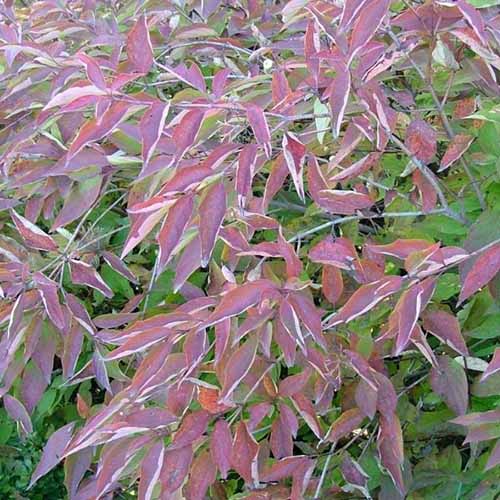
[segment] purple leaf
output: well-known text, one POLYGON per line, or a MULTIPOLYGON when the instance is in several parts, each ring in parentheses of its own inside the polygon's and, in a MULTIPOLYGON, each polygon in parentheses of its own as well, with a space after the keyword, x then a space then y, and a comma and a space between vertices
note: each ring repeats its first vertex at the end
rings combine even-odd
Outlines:
POLYGON ((86 285, 99 291, 106 297, 110 298, 114 296, 113 292, 97 272, 92 266, 82 261, 70 260, 69 265, 71 278, 74 284, 86 285))
POLYGON ((47 251, 57 251, 58 246, 52 238, 34 224, 12 210, 11 212, 11 216, 16 226, 16 228, 26 245, 31 248, 47 251))
POLYGON ((211 456, 213 460, 220 472, 222 479, 226 479, 230 467, 230 458, 232 446, 232 438, 230 428, 228 424, 225 420, 217 420, 214 427, 211 437, 210 446, 211 456))
POLYGON ((199 230, 201 246, 201 264, 203 267, 207 266, 214 247, 221 226, 226 212, 226 196, 224 182, 219 182, 207 189, 199 207, 200 217, 199 230))
POLYGON ((146 111, 140 121, 140 129, 142 140, 142 158, 145 166, 148 164, 161 137, 165 125, 165 121, 169 111, 170 102, 154 101, 146 111))
POLYGON ((127 36, 126 48, 129 62, 132 71, 147 74, 153 65, 153 51, 145 15, 141 15, 137 20, 127 36))
POLYGON ((30 434, 33 430, 32 423, 29 415, 26 409, 22 403, 12 396, 7 393, 3 398, 3 402, 5 409, 10 417, 14 420, 20 424, 22 431, 26 434, 30 434))

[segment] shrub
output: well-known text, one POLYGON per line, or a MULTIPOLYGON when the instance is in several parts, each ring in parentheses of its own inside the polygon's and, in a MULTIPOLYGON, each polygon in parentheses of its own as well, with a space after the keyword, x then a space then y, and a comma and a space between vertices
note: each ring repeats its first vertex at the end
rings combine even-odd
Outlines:
MULTIPOLYGON (((1 488, 31 497, 58 498, 63 460, 67 495, 73 499, 108 498, 273 498, 493 498, 499 494, 500 417, 498 325, 500 285, 499 164, 500 100, 496 77, 500 69, 498 0, 401 2, 385 0, 305 1, 102 1, 98 0, 7 2, 0 7, 1 120, 0 267, 0 372, 3 422, 16 422, 23 449, 47 441, 30 481, 2 479, 1 488)), ((5 446, 13 446, 19 439, 6 430, 5 446)))

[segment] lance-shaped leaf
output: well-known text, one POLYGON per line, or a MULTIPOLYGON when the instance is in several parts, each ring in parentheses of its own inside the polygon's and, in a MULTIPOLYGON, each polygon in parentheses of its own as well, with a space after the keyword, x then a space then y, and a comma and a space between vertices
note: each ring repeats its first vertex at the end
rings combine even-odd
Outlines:
POLYGON ((341 323, 346 323, 371 310, 387 297, 397 292, 401 287, 403 281, 400 276, 388 276, 367 285, 362 285, 350 298, 340 310, 324 327, 329 328, 341 323))
POLYGON ((401 469, 404 459, 404 453, 403 440, 400 422, 396 415, 392 415, 387 417, 381 417, 380 420, 379 432, 377 438, 377 446, 381 461, 383 465, 391 475, 394 483, 403 496, 406 491, 402 475, 401 469))
POLYGON ((324 265, 322 272, 322 278, 321 282, 322 288, 322 292, 325 297, 332 305, 336 304, 342 295, 344 288, 343 280, 341 271, 337 267, 329 265, 324 265))
POLYGON ((11 216, 20 235, 27 246, 35 249, 47 251, 54 251, 58 249, 58 246, 52 238, 34 224, 27 219, 18 214, 13 209, 11 212, 11 216))
POLYGON ((324 348, 326 348, 326 344, 322 333, 321 316, 320 310, 316 308, 313 301, 301 293, 291 293, 288 298, 291 305, 296 314, 311 334, 316 342, 324 348))
POLYGON ((31 420, 29 415, 26 409, 22 403, 12 396, 7 393, 3 398, 3 404, 9 416, 15 421, 19 423, 24 434, 29 434, 33 432, 33 428, 31 420))
POLYGON ((394 314, 397 314, 398 318, 398 331, 395 349, 395 356, 400 355, 407 345, 410 339, 413 330, 421 313, 422 305, 422 296, 424 292, 418 283, 404 292, 397 303, 394 314))
POLYGON ((350 39, 349 50, 349 64, 358 53, 372 38, 382 23, 391 3, 390 0, 372 0, 368 2, 365 2, 356 17, 357 19, 354 25, 350 39))
POLYGON ((325 441, 336 442, 340 439, 347 436, 360 426, 365 417, 358 408, 353 408, 343 412, 331 425, 324 439, 325 441))
POLYGON ((252 103, 246 104, 246 112, 248 121, 253 131, 258 144, 263 147, 267 157, 271 158, 271 136, 264 112, 261 107, 252 103))
POLYGON ((331 113, 331 119, 332 131, 334 138, 338 138, 347 105, 350 92, 351 82, 351 78, 349 68, 343 64, 338 64, 335 66, 336 74, 327 90, 328 94, 331 113))
POLYGON ((162 490, 168 493, 174 493, 183 483, 188 474, 189 469, 193 458, 193 453, 192 446, 190 445, 179 449, 167 450, 165 453, 162 469, 160 475, 160 479, 162 486, 162 490))
POLYGON ((380 245, 366 244, 364 248, 368 251, 370 255, 384 255, 399 258, 397 259, 406 260, 412 253, 424 251, 432 246, 433 243, 425 240, 415 239, 398 239, 391 243, 384 245, 380 245))
POLYGON ((481 378, 481 382, 487 378, 497 372, 500 371, 500 348, 496 348, 492 358, 483 374, 481 378))
POLYGON ((236 171, 236 181, 235 185, 238 196, 240 206, 243 207, 247 197, 251 191, 253 177, 255 173, 255 167, 257 159, 257 145, 252 143, 244 146, 239 155, 236 171))
POLYGON ((279 481, 287 477, 293 476, 297 469, 299 467, 309 460, 306 456, 294 456, 290 457, 283 458, 274 463, 269 469, 264 471, 260 478, 260 480, 264 482, 279 481))
POLYGON ((338 182, 342 182, 353 179, 363 174, 375 166, 378 162, 381 157, 381 153, 371 153, 366 156, 344 169, 343 169, 337 174, 329 178, 330 183, 338 182))
POLYGON ((207 266, 214 247, 221 226, 225 216, 226 208, 226 196, 224 183, 221 181, 208 188, 200 204, 199 209, 200 216, 199 231, 201 246, 201 263, 203 267, 207 266))
POLYGON ((453 163, 462 157, 465 152, 467 151, 474 140, 474 137, 469 135, 463 134, 458 134, 453 138, 448 147, 440 163, 440 167, 438 171, 440 172, 446 169, 453 163))
POLYGON ((237 471, 240 476, 244 479, 246 483, 251 485, 258 482, 257 457, 259 449, 259 446, 253 437, 249 432, 246 423, 241 421, 237 427, 231 451, 230 462, 233 469, 237 471))
POLYGON ((303 170, 306 148, 292 133, 284 133, 282 144, 285 161, 295 186, 297 193, 303 202, 305 199, 303 177, 303 170))
POLYGON ((205 433, 210 418, 210 414, 204 410, 199 410, 189 414, 184 418, 180 427, 174 436, 172 443, 169 448, 169 450, 182 448, 188 445, 190 445, 205 433))
POLYGON ((122 259, 142 241, 143 241, 161 219, 172 203, 173 202, 162 199, 154 205, 158 208, 147 213, 140 213, 136 215, 132 214, 132 223, 123 249, 121 255, 122 259))
POLYGON ((160 274, 167 264, 172 256, 173 251, 181 239, 192 215, 194 203, 194 194, 188 193, 177 200, 170 208, 159 232, 157 237, 160 248, 158 258, 158 274, 160 274))
POLYGON ((99 120, 95 119, 90 120, 81 128, 76 137, 70 146, 67 155, 67 163, 89 143, 97 141, 103 138, 112 132, 126 117, 131 107, 130 103, 125 101, 114 101, 106 111, 102 115, 99 120))
POLYGON ((260 302, 262 296, 266 293, 276 290, 276 285, 268 280, 263 279, 250 282, 248 282, 231 290, 225 294, 219 304, 210 316, 204 326, 207 327, 228 318, 236 316, 247 310, 251 307, 260 302))
POLYGON ((224 420, 217 420, 216 422, 211 436, 210 447, 211 456, 213 461, 216 465, 220 472, 222 479, 226 479, 228 472, 231 467, 230 463, 230 459, 232 447, 232 440, 231 431, 228 423, 224 420))
POLYGON ((446 403, 457 415, 465 415, 468 405, 468 381, 463 367, 455 360, 445 355, 438 356, 438 367, 432 368, 430 375, 430 380, 432 388, 446 403))
POLYGON ((425 163, 428 163, 432 160, 436 153, 437 147, 437 135, 434 129, 422 119, 416 119, 409 124, 406 134, 405 144, 409 150, 416 158, 425 163))
POLYGON ((40 460, 31 478, 29 488, 30 488, 43 476, 55 467, 61 460, 64 452, 71 439, 74 426, 74 421, 62 427, 52 434, 45 446, 40 460))
POLYGON ((122 260, 112 253, 107 251, 103 251, 102 256, 109 266, 115 271, 133 283, 138 284, 138 280, 122 260))
POLYGON ((161 137, 165 125, 165 121, 170 107, 170 102, 154 101, 146 111, 140 121, 140 129, 142 141, 142 158, 145 166, 148 164, 161 137))
POLYGON ((161 470, 163 465, 164 456, 165 452, 163 440, 159 439, 156 443, 153 444, 144 457, 141 464, 140 480, 138 490, 138 496, 139 500, 152 500, 154 488, 160 477, 161 470))
POLYGON ((126 49, 130 66, 133 72, 144 73, 148 73, 153 64, 153 51, 148 28, 145 16, 141 15, 137 20, 131 30, 128 32, 126 44, 126 49))
POLYGON ((213 461, 212 461, 208 450, 205 450, 199 453, 193 462, 186 490, 186 496, 191 500, 205 500, 208 488, 215 482, 217 469, 213 461))
POLYGON ((349 215, 354 214, 359 210, 371 207, 374 203, 372 198, 367 194, 356 191, 346 190, 323 190, 319 192, 319 196, 316 202, 324 209, 328 212, 335 214, 349 215))
POLYGON ((442 342, 453 348, 457 352, 465 356, 469 355, 465 342, 460 329, 460 324, 455 316, 445 311, 439 310, 426 312, 423 319, 423 325, 426 330, 434 335, 442 342))
POLYGON ((191 63, 189 68, 181 62, 180 64, 175 67, 170 66, 165 64, 160 67, 166 70, 173 75, 178 79, 183 82, 199 90, 200 92, 205 93, 206 91, 206 86, 204 78, 202 73, 199 67, 196 63, 191 63))
POLYGON ((49 318, 59 330, 64 330, 67 324, 64 312, 59 301, 58 292, 58 285, 53 281, 48 278, 41 273, 38 272, 33 275, 33 278, 37 287, 40 292, 45 309, 49 318))
POLYGON ((298 374, 289 376, 281 381, 279 385, 279 395, 283 397, 288 397, 292 396, 297 393, 303 391, 311 375, 311 369, 307 367, 298 374))
POLYGON ((464 0, 459 0, 456 2, 456 6, 460 11, 472 28, 477 36, 485 46, 488 44, 488 37, 485 28, 485 23, 482 16, 480 12, 474 8, 471 4, 464 0))
POLYGON ((223 386, 220 397, 223 404, 229 404, 231 401, 231 396, 233 392, 250 370, 255 360, 259 340, 258 335, 253 335, 245 343, 240 346, 227 362, 225 369, 223 386))
POLYGON ((188 111, 182 118, 179 124, 176 126, 172 135, 172 141, 176 149, 176 156, 177 160, 181 159, 186 151, 188 151, 194 144, 197 136, 202 124, 205 114, 204 110, 194 109, 195 110, 188 111))
POLYGON ((353 244, 345 238, 339 238, 334 241, 330 235, 309 250, 309 259, 314 262, 347 270, 352 270, 354 261, 357 259, 357 254, 353 244))
POLYGON ((70 265, 70 273, 73 283, 81 285, 85 285, 95 289, 102 293, 106 297, 110 298, 114 295, 113 292, 93 267, 93 266, 82 261, 70 260, 69 267, 70 265))
POLYGON ((51 228, 51 232, 66 225, 82 216, 94 204, 98 197, 101 189, 102 179, 101 175, 97 175, 81 181, 75 182, 66 198, 63 206, 56 218, 51 228))
POLYGON ((297 410, 306 423, 316 436, 317 438, 322 439, 322 432, 316 412, 310 400, 302 394, 298 393, 291 398, 294 405, 297 410))
POLYGON ((497 243, 480 254, 464 278, 459 298, 459 303, 461 303, 471 296, 471 295, 484 286, 496 276, 500 270, 500 243, 497 243))

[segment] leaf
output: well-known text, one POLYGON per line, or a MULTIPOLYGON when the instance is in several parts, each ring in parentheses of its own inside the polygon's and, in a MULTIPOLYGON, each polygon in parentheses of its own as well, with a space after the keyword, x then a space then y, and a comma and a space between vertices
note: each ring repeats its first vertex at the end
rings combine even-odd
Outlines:
POLYGON ((406 491, 401 471, 404 459, 403 439, 400 422, 397 416, 393 415, 388 418, 383 416, 380 420, 379 432, 377 438, 377 446, 382 463, 390 474, 394 483, 403 496, 406 491))
POLYGON ((205 324, 205 327, 215 324, 223 320, 240 314, 259 302, 264 294, 275 289, 274 284, 267 280, 257 280, 252 282, 248 282, 231 290, 224 294, 219 304, 210 316, 205 324))
MULTIPOLYGON (((182 63, 175 67, 176 68, 166 65, 160 66, 165 69, 176 77, 181 81, 195 88, 204 94, 206 91, 206 86, 204 78, 202 73, 198 65, 192 62, 189 68, 188 68, 182 63)), ((219 77, 222 77, 222 73, 219 77)))
POLYGON ((187 497, 191 500, 205 500, 208 488, 215 482, 217 469, 212 461, 208 449, 200 452, 193 462, 191 469, 189 481, 187 487, 187 497))
POLYGON ((348 167, 341 170, 340 172, 329 179, 329 183, 338 182, 342 182, 353 179, 363 174, 375 166, 379 161, 381 157, 381 153, 370 153, 370 154, 362 158, 348 167))
POLYGON ((351 82, 351 78, 349 68, 342 64, 337 64, 335 67, 337 73, 327 90, 329 99, 331 114, 332 131, 334 138, 339 138, 340 131, 350 92, 351 82))
POLYGON ((30 480, 29 489, 43 476, 55 467, 61 460, 64 452, 72 437, 74 423, 69 423, 54 432, 48 440, 45 446, 40 460, 30 480))
POLYGON ((259 446, 255 440, 249 432, 245 423, 242 420, 237 427, 231 451, 230 462, 233 469, 244 479, 247 484, 253 484, 258 482, 257 459, 259 448, 259 446))
POLYGON ((480 254, 466 275, 462 282, 462 287, 459 298, 459 303, 463 302, 479 289, 484 286, 495 277, 500 270, 500 243, 497 243, 480 254))
POLYGON ((322 290, 323 294, 328 301, 333 305, 335 305, 341 297, 344 290, 344 286, 341 271, 337 267, 328 265, 324 265, 322 272, 322 290))
POLYGON ((86 285, 99 291, 106 297, 110 298, 114 295, 113 292, 92 266, 82 261, 70 260, 69 263, 71 278, 74 284, 86 285))
POLYGON ((176 491, 183 483, 188 474, 191 463, 193 459, 193 453, 192 446, 190 445, 183 448, 169 450, 167 449, 165 453, 162 469, 160 475, 160 479, 162 486, 162 491, 172 493, 176 491))
POLYGON ((138 496, 139 500, 152 500, 154 487, 159 480, 164 458, 165 450, 163 440, 160 439, 150 447, 142 461, 138 491, 138 496))
POLYGON ((295 186, 298 195, 301 200, 305 201, 304 187, 303 182, 303 169, 306 151, 306 147, 291 133, 284 133, 282 144, 285 161, 295 186))
POLYGON ((201 246, 201 264, 204 268, 208 263, 214 247, 215 243, 226 213, 226 197, 225 188, 223 182, 218 182, 207 190, 199 206, 200 218, 199 230, 201 246))
POLYGON ((170 106, 170 101, 166 102, 154 101, 146 111, 140 121, 140 127, 142 142, 142 158, 145 166, 148 164, 160 139, 161 138, 170 106))
POLYGON ((153 65, 153 50, 147 24, 146 18, 143 14, 137 20, 132 28, 127 34, 126 49, 130 66, 133 71, 146 74, 148 73, 153 65))
POLYGON ((240 206, 243 207, 246 199, 251 192, 252 184, 252 180, 255 173, 255 169, 257 157, 257 146, 254 144, 248 144, 243 147, 239 155, 236 173, 236 182, 235 186, 239 201, 240 206))
POLYGON ((343 412, 332 424, 325 437, 324 440, 335 443, 340 439, 347 436, 360 426, 365 417, 356 407, 343 412))
POLYGON ((437 151, 437 135, 433 128, 424 121, 420 119, 416 119, 411 122, 407 129, 406 134, 405 144, 409 150, 416 158, 424 163, 428 163, 431 162, 437 151))
POLYGON ((426 312, 423 319, 423 324, 424 328, 435 336, 444 343, 453 348, 456 352, 465 356, 469 355, 464 339, 461 332, 459 322, 455 316, 445 311, 437 310, 426 312))
POLYGON ((456 361, 445 355, 437 357, 438 363, 438 367, 431 369, 430 378, 432 388, 446 403, 457 415, 463 415, 467 412, 468 402, 468 383, 464 369, 456 361))
POLYGON ((494 352, 493 356, 482 376, 481 381, 485 380, 487 378, 493 374, 499 371, 500 371, 500 348, 496 348, 494 352))
POLYGON ((230 462, 230 458, 232 450, 232 438, 230 428, 228 424, 225 420, 217 420, 214 427, 211 437, 210 446, 210 450, 212 459, 216 465, 220 472, 222 479, 226 479, 230 468, 231 468, 230 462))
POLYGON ((350 241, 344 238, 339 238, 334 241, 332 237, 327 237, 309 250, 309 259, 314 262, 347 270, 352 270, 354 262, 357 258, 356 250, 350 241))
POLYGON ((13 210, 11 210, 11 216, 15 224, 16 228, 23 240, 25 244, 31 248, 47 251, 57 251, 58 246, 52 238, 34 224, 27 219, 18 214, 13 210))
POLYGON ((48 316, 54 325, 61 331, 65 330, 67 324, 64 312, 60 303, 57 291, 58 287, 56 283, 45 276, 42 273, 38 272, 33 275, 33 278, 41 295, 44 306, 48 316))
POLYGON ((350 298, 340 310, 325 326, 325 328, 331 328, 336 325, 342 323, 346 323, 367 312, 372 309, 387 297, 397 292, 400 288, 403 282, 401 277, 397 276, 388 276, 367 285, 362 285, 350 298))
POLYGON ((423 302, 422 298, 424 291, 420 285, 421 284, 416 284, 404 292, 396 305, 396 309, 398 316, 398 332, 395 349, 395 354, 396 356, 400 355, 407 345, 410 339, 412 332, 416 325, 422 309, 423 302))
POLYGON ((317 139, 320 144, 323 144, 326 133, 326 129, 329 127, 331 119, 329 115, 329 111, 328 107, 316 98, 313 105, 313 109, 315 117, 315 125, 317 132, 317 139))
POLYGON ((33 432, 33 428, 31 420, 29 415, 26 409, 22 403, 12 396, 7 393, 3 398, 3 404, 9 416, 14 420, 19 423, 22 429, 25 434, 30 434, 33 432))
POLYGON ((102 115, 98 121, 97 118, 87 121, 80 129, 77 135, 69 147, 66 161, 68 162, 78 154, 86 145, 104 138, 112 132, 126 117, 129 112, 131 107, 129 103, 125 101, 121 101, 115 100, 102 115))
POLYGON ((98 175, 81 181, 75 182, 52 226, 50 231, 54 231, 70 223, 79 218, 94 204, 98 197, 101 189, 102 181, 102 177, 98 175))
POLYGON ((271 154, 271 137, 269 129, 263 110, 257 105, 249 102, 246 106, 247 119, 253 131, 258 144, 264 147, 267 158, 270 158, 271 154))
POLYGON ((189 193, 181 197, 170 207, 163 223, 157 237, 159 243, 160 249, 158 256, 158 274, 160 274, 171 259, 173 251, 181 239, 191 219, 194 205, 194 196, 189 193))
POLYGON ((222 404, 228 404, 231 402, 231 397, 233 392, 250 370, 255 360, 258 344, 258 335, 253 335, 252 337, 239 347, 229 360, 225 368, 224 381, 220 397, 222 404))
POLYGON ((188 445, 190 445, 205 433, 210 417, 210 415, 205 410, 199 410, 185 416, 169 447, 169 450, 183 448, 188 445))
POLYGON ((319 193, 319 198, 316 200, 320 207, 331 213, 335 214, 350 215, 355 213, 359 210, 371 207, 374 203, 371 197, 367 194, 354 191, 329 189, 331 190, 321 190, 319 193))
POLYGON ((441 161, 440 166, 438 172, 440 172, 447 168, 453 163, 462 157, 464 153, 468 150, 474 140, 473 136, 462 134, 458 134, 453 138, 448 147, 441 161))
POLYGON ((365 2, 356 17, 357 19, 354 25, 350 39, 349 50, 349 63, 370 40, 378 29, 388 11, 390 4, 390 0, 372 0, 368 2, 365 2))
POLYGON ((135 284, 138 284, 138 280, 125 264, 122 260, 112 253, 107 251, 103 251, 102 255, 104 259, 111 268, 125 278, 135 284))

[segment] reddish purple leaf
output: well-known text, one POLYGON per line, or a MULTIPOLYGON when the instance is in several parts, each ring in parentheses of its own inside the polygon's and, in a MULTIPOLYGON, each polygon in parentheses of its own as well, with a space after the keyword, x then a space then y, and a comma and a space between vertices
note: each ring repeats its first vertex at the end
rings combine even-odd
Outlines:
POLYGON ((253 335, 243 344, 239 347, 229 360, 225 368, 224 382, 220 397, 222 402, 225 404, 230 404, 232 394, 236 388, 247 374, 251 368, 255 360, 259 340, 257 335, 253 335))
POLYGON ((253 437, 249 432, 246 425, 243 421, 240 421, 237 428, 231 451, 230 462, 233 469, 244 479, 247 484, 251 485, 258 482, 257 459, 259 448, 259 446, 253 437))
POLYGON ((41 295, 44 306, 48 316, 55 326, 61 331, 65 330, 67 325, 64 312, 59 301, 58 292, 58 285, 53 281, 48 278, 41 273, 38 272, 33 275, 33 278, 41 295))
POLYGON ((342 276, 340 269, 334 266, 328 265, 324 265, 322 272, 322 292, 325 297, 332 305, 336 304, 342 295, 344 288, 342 276))
POLYGON ((115 271, 133 283, 138 284, 138 280, 134 275, 128 268, 122 260, 112 253, 107 251, 103 251, 102 256, 109 266, 115 271))
POLYGON ((110 298, 114 295, 113 292, 97 272, 92 266, 82 261, 70 260, 69 264, 70 268, 70 273, 73 283, 82 285, 86 285, 99 291, 106 297, 110 298))
POLYGON ((170 450, 168 448, 165 453, 162 469, 160 475, 160 479, 162 486, 162 491, 169 493, 175 492, 183 483, 188 474, 189 469, 193 458, 193 453, 192 446, 189 445, 182 448, 170 450))
POLYGON ((207 190, 199 206, 200 217, 199 230, 201 246, 201 264, 203 267, 207 266, 214 247, 221 226, 223 222, 226 211, 226 196, 224 182, 218 182, 207 190))
POLYGON ((320 207, 330 213, 348 215, 353 214, 360 210, 371 207, 374 202, 371 197, 367 194, 355 191, 330 189, 332 190, 320 190, 318 199, 316 200, 320 207))
POLYGON ((220 472, 222 479, 226 479, 228 472, 231 467, 230 462, 230 458, 232 446, 232 439, 230 427, 225 420, 217 420, 214 427, 211 437, 210 446, 211 456, 213 460, 220 472))
POLYGON ((30 488, 43 476, 55 467, 59 463, 63 456, 64 451, 71 440, 74 426, 74 423, 70 423, 62 427, 52 434, 45 445, 41 459, 32 475, 29 487, 30 488))
POLYGON ((500 371, 500 348, 496 348, 492 358, 488 365, 487 369, 486 369, 481 377, 481 381, 485 380, 487 378, 497 372, 500 371))
POLYGON ((165 125, 165 121, 169 111, 170 102, 154 101, 146 111, 140 121, 140 128, 142 140, 142 158, 145 165, 148 164, 161 137, 165 125))
POLYGON ((163 440, 159 439, 156 443, 153 444, 144 457, 141 464, 140 480, 138 490, 138 496, 139 500, 151 500, 153 497, 153 491, 155 486, 159 479, 163 464, 164 456, 165 452, 163 440))
POLYGON ((413 155, 419 160, 425 163, 430 163, 436 153, 437 147, 437 135, 434 129, 426 122, 420 119, 413 120, 408 127, 406 134, 405 144, 413 155))
POLYGON ((327 90, 328 94, 332 118, 332 131, 334 138, 338 138, 340 134, 340 131, 346 108, 350 92, 351 82, 351 78, 349 68, 342 64, 338 64, 335 66, 336 74, 327 90))
POLYGON ((468 402, 468 381, 463 367, 455 360, 445 355, 438 356, 438 367, 431 369, 430 378, 432 388, 458 416, 463 415, 467 412, 468 402))
POLYGON ((186 497, 192 500, 205 500, 208 487, 215 482, 217 470, 215 464, 211 459, 209 450, 205 450, 199 453, 193 462, 188 483, 186 490, 186 497))
POLYGON ((247 119, 253 131, 258 144, 263 146, 267 157, 270 158, 271 154, 271 137, 268 125, 262 108, 255 104, 251 103, 246 105, 247 119))
POLYGON ((403 440, 400 422, 397 416, 395 415, 388 417, 381 417, 379 431, 377 438, 377 445, 381 461, 384 466, 390 474, 396 486, 403 496, 406 490, 403 479, 401 469, 404 459, 404 455, 403 440))
POLYGON ((348 240, 344 238, 339 238, 335 240, 330 236, 329 236, 317 244, 309 250, 309 259, 314 262, 347 270, 352 270, 354 261, 357 259, 357 254, 353 244, 348 240))
POLYGON ((159 243, 160 249, 158 257, 158 273, 161 273, 170 260, 173 251, 178 244, 191 218, 194 204, 194 199, 192 194, 188 193, 177 200, 170 208, 160 230, 157 238, 159 243))
POLYGON ((48 235, 34 224, 12 210, 11 212, 11 216, 16 226, 16 228, 26 245, 31 248, 47 251, 55 251, 59 248, 54 240, 48 235))
POLYGON ((423 324, 424 328, 435 336, 442 342, 453 348, 456 352, 465 356, 469 355, 464 339, 461 332, 459 322, 455 316, 445 311, 439 310, 425 312, 423 324))
POLYGON ((19 423, 24 434, 29 434, 33 432, 33 428, 31 420, 29 415, 26 409, 22 403, 12 396, 7 393, 3 398, 3 404, 9 416, 15 421, 19 423))
POLYGON ((236 182, 235 186, 239 201, 240 206, 243 207, 246 199, 251 192, 252 184, 252 180, 255 173, 255 167, 257 159, 257 146, 254 144, 249 144, 244 146, 240 152, 236 172, 236 182))
POLYGON ((469 135, 463 134, 457 134, 450 143, 441 161, 440 165, 439 172, 446 169, 453 163, 462 157, 464 153, 468 150, 474 140, 474 137, 469 135))
POLYGON ((285 161, 295 186, 298 195, 301 200, 305 201, 303 178, 303 169, 306 151, 306 147, 293 135, 290 133, 285 133, 283 137, 282 145, 285 161))
POLYGON ((206 430, 210 418, 210 414, 204 410, 199 410, 189 414, 184 418, 180 427, 174 436, 172 443, 169 448, 169 450, 178 449, 190 445, 203 435, 206 430))
POLYGON ((485 251, 480 254, 466 275, 463 281, 462 287, 459 298, 459 303, 463 302, 479 289, 484 286, 495 277, 500 270, 500 243, 497 243, 485 251))
POLYGON ((132 71, 140 73, 148 73, 152 66, 154 61, 153 56, 153 51, 151 41, 147 24, 146 17, 143 15, 137 19, 137 20, 127 36, 126 51, 127 49, 128 60, 132 71))

